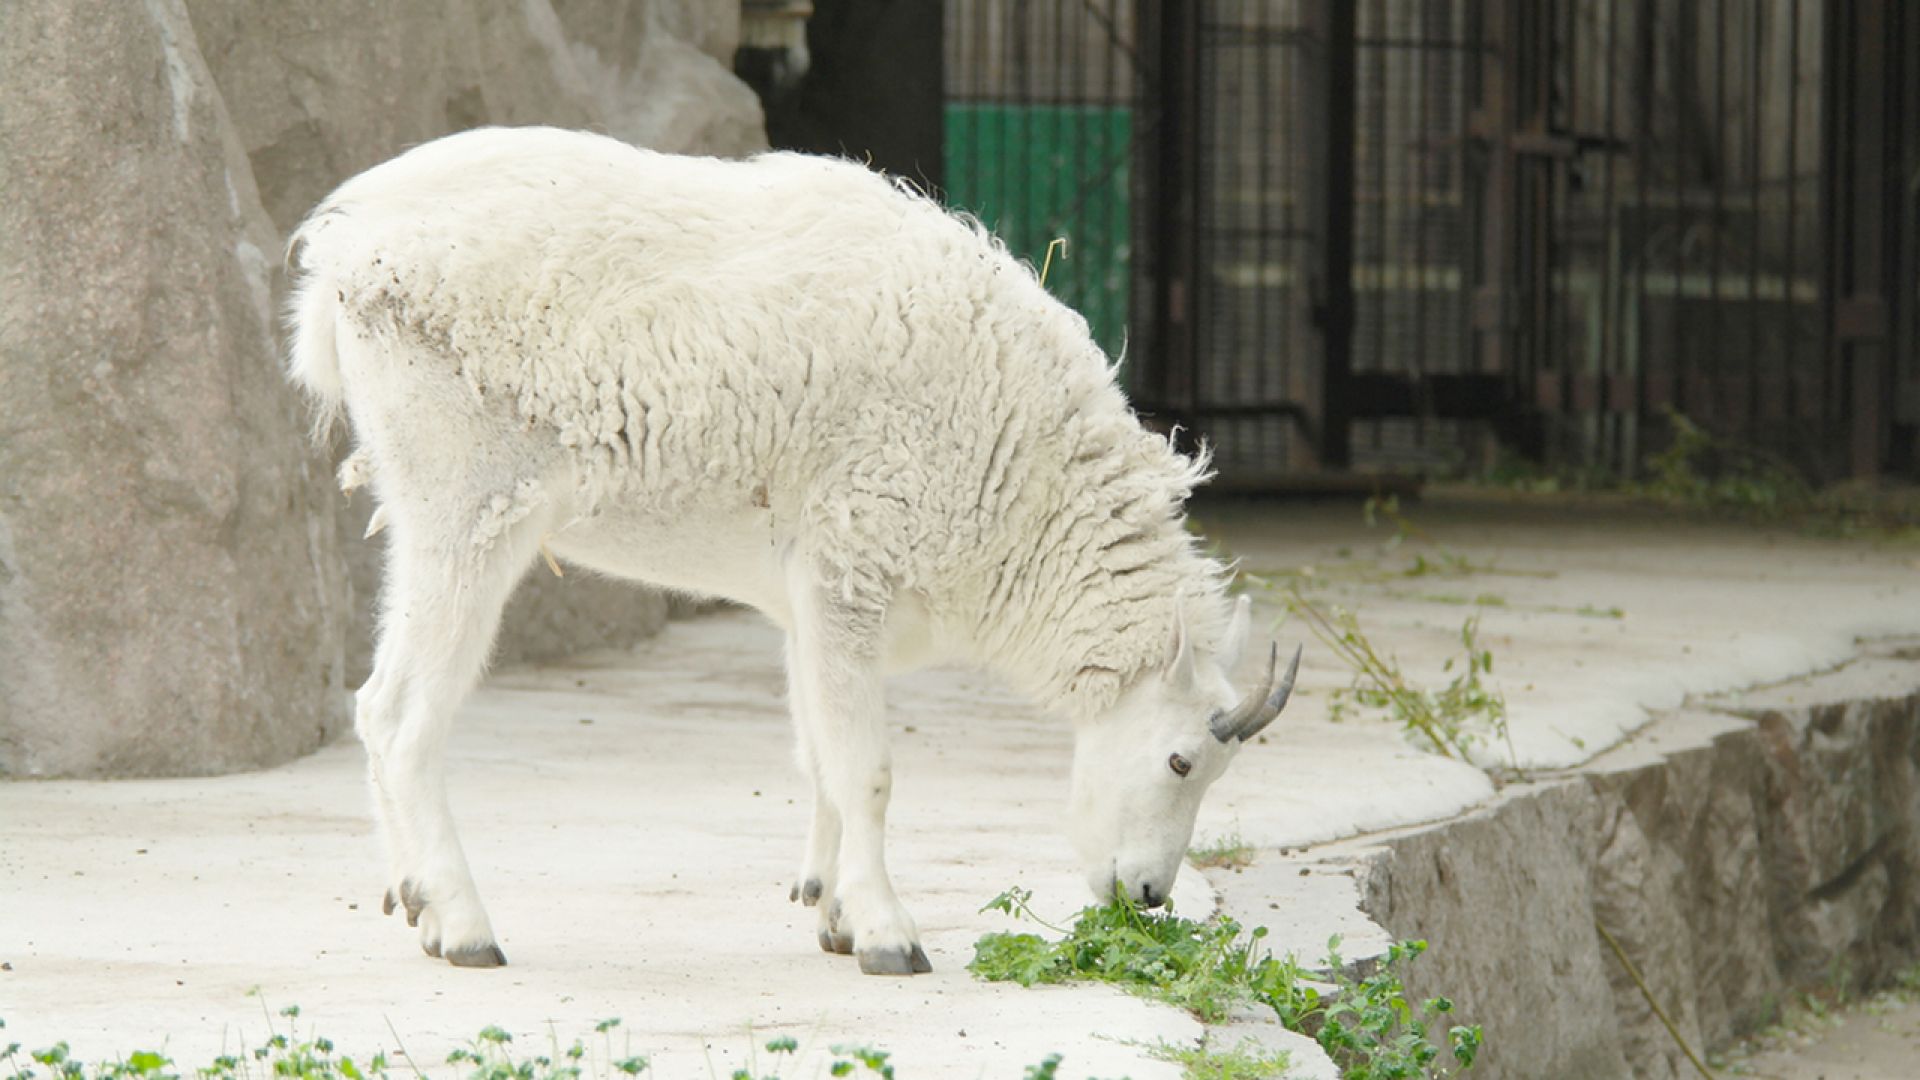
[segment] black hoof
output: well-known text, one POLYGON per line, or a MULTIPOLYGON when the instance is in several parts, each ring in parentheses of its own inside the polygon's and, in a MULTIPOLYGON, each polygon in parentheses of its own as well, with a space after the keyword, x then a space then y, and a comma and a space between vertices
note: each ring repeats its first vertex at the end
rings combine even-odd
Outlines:
POLYGON ((796 884, 790 888, 790 894, 789 896, 790 902, 797 902, 799 898, 799 886, 796 884))
POLYGON ((819 878, 808 878, 800 891, 800 898, 806 906, 816 906, 823 895, 823 884, 819 878))
POLYGON ((909 949, 905 948, 863 950, 857 955, 862 973, 874 975, 907 976, 931 971, 931 967, 922 949, 916 944, 909 949))
POLYGON ((420 915, 428 904, 423 892, 411 879, 403 879, 400 889, 400 900, 406 911, 408 926, 417 927, 420 915))
POLYGON ((391 916, 396 909, 397 905, 393 890, 389 887, 384 894, 382 904, 382 910, 384 915, 391 916))
POLYGON ((421 944, 423 951, 430 957, 438 959, 442 957, 442 951, 438 941, 425 941, 423 940, 421 944))
POLYGON ((453 966, 475 968, 488 968, 505 966, 507 961, 502 950, 495 944, 490 943, 448 952, 445 957, 453 966))
POLYGON ((842 955, 847 955, 853 953, 853 941, 850 935, 837 934, 825 929, 819 931, 817 940, 822 951, 842 955))

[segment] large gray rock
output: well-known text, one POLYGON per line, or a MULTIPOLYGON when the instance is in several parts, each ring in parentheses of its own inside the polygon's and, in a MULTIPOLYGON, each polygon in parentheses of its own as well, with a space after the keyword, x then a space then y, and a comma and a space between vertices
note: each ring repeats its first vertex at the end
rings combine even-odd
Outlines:
MULTIPOLYGON (((333 494, 330 463, 305 444, 306 417, 279 372, 276 317, 286 284, 278 271, 283 237, 316 200, 344 178, 420 142, 473 125, 545 123, 596 129, 665 150, 741 154, 765 147, 758 101, 724 66, 739 32, 738 0, 356 0, 150 0, 142 4, 28 0, 0 5, 0 425, 0 775, 211 773, 275 762, 314 748, 343 728, 350 688, 366 673, 379 544, 360 541, 369 506, 333 494)), ((537 571, 511 604, 497 655, 506 661, 630 643, 659 627, 668 604, 643 589, 537 571)))
POLYGON ((1616 1027, 1604 958, 1592 927, 1594 898, 1590 871, 1603 809, 1582 784, 1566 782, 1504 795, 1493 807, 1443 825, 1392 839, 1363 880, 1365 909, 1397 939, 1424 938, 1431 947, 1405 974, 1412 999, 1446 995, 1457 1003, 1459 1020, 1483 1026, 1488 1044, 1473 1075, 1608 1080, 1631 1075, 1616 1027))
POLYGON ((546 124, 595 130, 666 151, 738 155, 766 148, 764 125, 755 95, 723 65, 738 36, 738 0, 442 0, 395 4, 372 0, 289 0, 265 5, 249 0, 189 0, 194 25, 252 164, 266 207, 283 233, 338 182, 412 146, 447 133, 484 124, 546 124))
POLYGON ((333 522, 336 502, 325 470, 304 444, 305 420, 276 363, 272 272, 279 240, 260 206, 247 165, 181 5, 25 0, 0 6, 0 350, 0 775, 174 774, 223 771, 276 762, 318 747, 346 722, 342 649, 348 590, 333 522))
MULTIPOLYGON (((539 123, 598 130, 659 150, 735 156, 766 149, 758 98, 725 67, 739 36, 739 0, 427 0, 405 4, 296 0, 262 6, 249 0, 189 0, 194 22, 270 214, 283 234, 341 180, 424 141, 474 125, 539 123)), ((496 662, 545 659, 588 648, 628 646, 659 629, 667 609, 659 595, 623 582, 579 576, 558 580, 541 568, 527 576, 507 609, 495 653, 496 662)), ((368 672, 381 561, 380 544, 361 540, 372 503, 358 496, 339 519, 357 601, 348 642, 348 678, 356 685, 368 672)))

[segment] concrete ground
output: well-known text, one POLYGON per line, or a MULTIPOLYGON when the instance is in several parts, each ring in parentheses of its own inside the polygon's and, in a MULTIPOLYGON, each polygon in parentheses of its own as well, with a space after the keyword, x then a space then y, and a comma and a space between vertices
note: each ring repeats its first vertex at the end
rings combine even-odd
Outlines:
MULTIPOLYGON (((977 982, 964 969, 978 935, 1013 925, 979 906, 1010 884, 1034 889, 1037 909, 1064 918, 1087 899, 1061 830, 1070 735, 977 674, 936 672, 900 679, 892 689, 897 777, 888 861, 936 969, 913 980, 872 979, 814 946, 813 913, 787 902, 807 819, 803 785, 791 761, 776 633, 749 613, 721 613, 678 624, 632 652, 496 673, 464 708, 451 753, 452 801, 509 968, 463 971, 422 957, 402 921, 379 914, 383 868, 351 742, 273 771, 217 779, 0 785, 0 1034, 33 1049, 63 1038, 89 1060, 160 1045, 185 1065, 261 1041, 268 1009, 299 1004, 302 1020, 356 1053, 402 1044, 424 1068, 490 1023, 537 1049, 621 1016, 614 1047, 651 1056, 661 1077, 728 1075, 770 1037, 791 1033, 810 1053, 788 1076, 823 1074, 830 1045, 864 1044, 892 1051, 901 1077, 1014 1076, 1054 1051, 1065 1055, 1062 1076, 1177 1076, 1150 1051, 1159 1042, 1190 1046, 1203 1029, 1188 1015, 1099 987, 1022 988, 977 982)), ((1308 574, 1312 596, 1357 610, 1369 635, 1418 682, 1441 683, 1464 619, 1475 614, 1509 704, 1513 760, 1528 768, 1584 762, 1687 694, 1765 683, 1841 662, 1862 638, 1920 634, 1920 552, 1621 511, 1442 500, 1407 508, 1419 534, 1392 543, 1392 526, 1366 527, 1355 505, 1218 503, 1197 508, 1199 522, 1251 574, 1276 582, 1308 574)), ((1246 870, 1183 874, 1175 905, 1192 914, 1216 904, 1313 958, 1336 931, 1350 953, 1378 946, 1381 934, 1357 912, 1353 879, 1300 859, 1301 846, 1459 814, 1492 796, 1487 772, 1419 750, 1380 718, 1329 719, 1329 696, 1351 677, 1295 620, 1276 629, 1283 642, 1308 641, 1301 688, 1286 717, 1221 780, 1202 815, 1197 841, 1236 834, 1260 852, 1246 870)), ((1309 1044, 1296 1054, 1303 1075, 1326 1075, 1309 1044)), ((1277 595, 1261 592, 1267 624, 1282 621, 1277 595)))
POLYGON ((1753 1051, 1731 1056, 1726 1072, 1760 1080, 1906 1080, 1920 1070, 1920 1001, 1887 997, 1841 1011, 1820 1022, 1804 1021, 1797 1031, 1778 1034, 1753 1051))

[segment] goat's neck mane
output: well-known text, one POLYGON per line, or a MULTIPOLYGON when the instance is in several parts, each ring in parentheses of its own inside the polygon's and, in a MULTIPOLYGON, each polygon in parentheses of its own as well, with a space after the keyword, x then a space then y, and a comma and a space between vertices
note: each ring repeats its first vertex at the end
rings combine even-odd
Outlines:
POLYGON ((993 597, 987 661, 1043 706, 1079 721, 1107 709, 1144 674, 1159 669, 1169 655, 1176 602, 1181 606, 1189 633, 1202 644, 1219 640, 1226 622, 1225 573, 1218 561, 1201 553, 1187 528, 1183 505, 1194 487, 1208 477, 1206 458, 1190 459, 1176 452, 1167 439, 1143 429, 1116 390, 1108 386, 1062 424, 1047 453, 1034 455, 1025 482, 1036 495, 1015 532, 1026 540, 1020 549, 1006 551, 993 597))

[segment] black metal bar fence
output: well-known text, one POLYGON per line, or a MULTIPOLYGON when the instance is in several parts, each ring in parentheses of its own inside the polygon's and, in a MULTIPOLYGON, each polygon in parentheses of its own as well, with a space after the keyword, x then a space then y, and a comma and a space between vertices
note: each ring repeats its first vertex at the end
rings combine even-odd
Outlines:
POLYGON ((1263 487, 1339 472, 1472 466, 1506 451, 1629 474, 1671 437, 1675 416, 1828 477, 1914 470, 1920 388, 1920 4, 1869 0, 947 0, 947 193, 1038 264, 1055 236, 1070 244, 1047 281, 1117 354, 1142 413, 1207 439, 1225 478, 1263 487))

